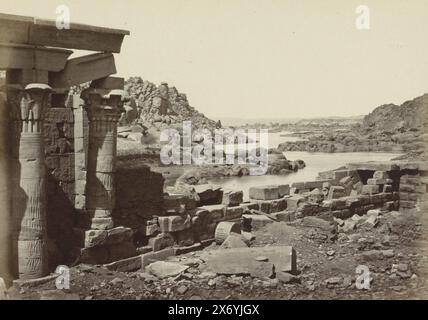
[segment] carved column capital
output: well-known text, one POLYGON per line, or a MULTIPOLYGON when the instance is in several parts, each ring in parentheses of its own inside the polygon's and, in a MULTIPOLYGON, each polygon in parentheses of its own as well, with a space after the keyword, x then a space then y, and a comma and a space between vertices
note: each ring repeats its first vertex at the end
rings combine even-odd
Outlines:
POLYGON ((51 87, 45 84, 33 83, 24 87, 20 85, 7 85, 1 89, 6 93, 8 103, 11 107, 12 117, 15 121, 19 122, 20 132, 25 132, 29 133, 34 132, 41 132, 42 128, 41 122, 43 121, 46 108, 49 104, 50 94, 52 90, 51 87))
POLYGON ((89 121, 94 121, 115 122, 115 123, 119 120, 120 116, 123 111, 123 103, 124 91, 116 89, 114 90, 99 89, 93 88, 88 88, 82 92, 81 97, 85 102, 85 107, 87 111, 89 121))

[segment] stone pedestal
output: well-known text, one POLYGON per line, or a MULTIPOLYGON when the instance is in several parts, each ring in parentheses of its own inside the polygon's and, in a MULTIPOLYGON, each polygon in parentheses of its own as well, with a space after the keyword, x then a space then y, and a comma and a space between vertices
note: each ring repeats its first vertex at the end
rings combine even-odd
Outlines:
POLYGON ((30 279, 42 277, 48 273, 46 217, 46 185, 43 128, 44 111, 48 107, 51 89, 47 84, 28 84, 24 90, 12 90, 7 93, 14 110, 15 122, 13 156, 14 175, 12 201, 13 223, 14 227, 13 236, 13 249, 15 265, 19 278, 24 279, 30 279))

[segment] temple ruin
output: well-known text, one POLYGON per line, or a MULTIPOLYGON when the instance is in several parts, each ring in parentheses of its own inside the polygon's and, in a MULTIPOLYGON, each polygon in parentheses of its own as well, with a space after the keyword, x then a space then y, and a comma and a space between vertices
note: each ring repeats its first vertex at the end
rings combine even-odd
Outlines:
MULTIPOLYGON (((315 243, 332 243, 338 239, 338 234, 351 232, 361 225, 370 228, 379 225, 380 215, 426 211, 428 204, 428 165, 421 161, 398 161, 357 163, 320 173, 316 180, 289 184, 261 185, 250 188, 247 200, 242 190, 232 190, 209 184, 205 178, 190 170, 176 178, 174 186, 165 184, 164 176, 146 165, 144 156, 136 152, 117 156, 118 125, 125 101, 124 79, 111 76, 117 73, 113 54, 120 52, 122 43, 128 31, 73 24, 70 29, 57 30, 54 21, 0 14, 0 207, 0 276, 10 284, 16 279, 24 281, 48 277, 58 265, 76 266, 80 263, 101 265, 110 271, 128 272, 143 269, 170 257, 204 249, 215 242, 220 248, 216 255, 206 258, 214 273, 233 275, 249 274, 257 278, 271 278, 274 265, 279 271, 276 280, 284 273, 283 283, 290 283, 297 270, 295 250, 290 244, 249 248, 254 237, 250 234, 274 223, 293 224, 304 231, 306 237, 315 243), (95 51, 91 54, 70 58, 73 52, 69 49, 95 51), (238 237, 238 244, 227 243, 234 238, 238 237)), ((159 91, 153 90, 153 98, 147 109, 161 126, 170 126, 167 84, 162 84, 159 91)), ((269 154, 269 174, 278 174, 297 171, 305 166, 304 161, 288 161, 280 150, 269 154)), ((233 166, 221 168, 229 175, 240 176, 245 168, 233 166)))
POLYGON ((1 190, 0 240, 5 250, 0 252, 0 274, 9 282, 13 279, 32 279, 46 276, 59 261, 53 261, 50 265, 51 250, 48 245, 48 238, 59 239, 55 252, 71 252, 77 256, 92 254, 88 250, 101 242, 111 241, 116 247, 104 253, 103 261, 108 261, 116 253, 120 256, 133 251, 128 228, 114 227, 111 215, 114 204, 114 174, 115 170, 117 123, 121 114, 124 82, 121 78, 110 77, 116 70, 113 53, 119 53, 124 38, 129 31, 104 28, 71 23, 70 29, 57 29, 54 21, 42 20, 29 17, 0 14, 0 68, 5 73, 0 94, 1 132, 0 172, 1 190), (71 94, 70 88, 90 81, 90 85, 80 96, 71 94), (90 50, 97 53, 69 59, 73 51, 68 49, 90 50), (48 234, 49 229, 56 230, 56 234, 48 234), (71 241, 63 241, 65 236, 71 241))

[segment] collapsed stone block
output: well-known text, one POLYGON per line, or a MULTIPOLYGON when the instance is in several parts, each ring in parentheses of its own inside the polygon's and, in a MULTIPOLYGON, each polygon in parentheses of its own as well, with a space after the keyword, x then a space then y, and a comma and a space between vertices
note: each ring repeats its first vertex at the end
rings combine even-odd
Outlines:
POLYGON ((299 205, 299 206, 295 212, 295 216, 297 217, 310 216, 316 215, 322 211, 324 210, 317 204, 308 202, 303 202, 303 203, 299 205))
POLYGON ((351 210, 349 209, 342 209, 344 210, 340 210, 332 211, 332 213, 333 217, 337 218, 344 219, 350 218, 353 214, 351 210))
POLYGON ((268 278, 273 276, 275 272, 287 272, 295 274, 297 270, 296 263, 296 254, 294 249, 289 246, 268 246, 270 247, 238 248, 233 248, 226 250, 217 250, 208 255, 202 257, 206 262, 208 270, 220 274, 228 275, 239 274, 247 274, 255 277, 268 278), (265 257, 263 262, 256 258, 265 257))
POLYGON ((281 199, 274 200, 258 201, 254 202, 258 204, 258 208, 256 210, 266 213, 271 213, 285 210, 287 207, 287 200, 288 199, 285 198, 281 199))
POLYGON ((249 196, 251 199, 260 200, 274 200, 279 198, 279 190, 278 186, 274 186, 270 185, 271 186, 267 186, 251 187, 249 190, 249 196))
POLYGON ((246 214, 242 216, 243 218, 243 227, 244 231, 253 231, 262 228, 268 224, 273 223, 273 220, 263 215, 251 214, 246 214))
POLYGON ((309 195, 308 200, 313 203, 318 203, 322 202, 324 198, 324 194, 317 188, 316 188, 312 190, 309 195))
POLYGON ((359 215, 365 215, 367 212, 368 211, 375 208, 375 205, 371 204, 367 204, 369 205, 364 205, 360 207, 357 207, 353 209, 353 213, 359 215))
POLYGON ((305 189, 305 183, 303 182, 295 182, 293 183, 292 183, 291 187, 296 190, 297 190, 298 193, 301 193, 301 190, 305 189))
POLYGON ((356 197, 347 197, 345 200, 345 206, 350 208, 352 209, 361 205, 362 205, 362 203, 360 199, 356 197))
POLYGON ((160 231, 158 223, 158 219, 154 219, 146 221, 146 223, 139 228, 139 233, 144 236, 153 236, 159 232, 160 231))
POLYGON ((220 186, 215 186, 208 184, 203 184, 201 185, 195 185, 194 188, 199 197, 199 206, 206 205, 221 204, 223 199, 223 191, 220 186))
POLYGON ((191 227, 191 218, 189 215, 185 216, 180 216, 176 215, 174 216, 168 216, 158 217, 158 220, 160 231, 164 233, 169 232, 174 232, 181 231, 187 229, 191 227))
POLYGON ((305 198, 303 196, 297 195, 292 195, 292 196, 286 199, 287 203, 287 208, 290 210, 296 210, 298 207, 300 203, 304 202, 305 198))
POLYGON ((248 212, 251 210, 259 210, 259 204, 256 202, 248 202, 240 204, 240 207, 242 207, 244 211, 245 212, 243 213, 248 212))
POLYGON ((163 203, 164 209, 167 213, 174 214, 172 213, 180 214, 184 213, 187 209, 194 207, 191 203, 191 202, 195 202, 194 199, 189 198, 187 195, 181 194, 165 194, 163 197, 163 203))
POLYGON ((333 172, 333 177, 334 177, 333 179, 337 182, 338 182, 343 178, 349 175, 349 171, 347 170, 337 170, 333 172))
POLYGON ((167 233, 162 233, 154 237, 149 239, 149 244, 152 248, 154 252, 159 251, 166 248, 171 247, 174 245, 174 240, 171 234, 167 233))
POLYGON ((371 178, 367 180, 367 184, 370 185, 378 185, 391 184, 392 182, 392 180, 390 179, 381 179, 375 178, 371 178))
POLYGON ((339 181, 341 185, 347 185, 347 184, 352 182, 352 178, 349 176, 345 176, 347 177, 344 177, 339 181))
POLYGON ((321 189, 322 189, 324 183, 329 181, 321 180, 313 180, 315 181, 296 182, 292 184, 292 188, 296 190, 296 192, 301 194, 307 192, 309 192, 316 188, 321 189))
POLYGON ((366 205, 370 204, 370 195, 358 195, 358 199, 360 200, 361 204, 362 205, 366 205))
POLYGON ((346 199, 340 198, 338 199, 324 200, 322 203, 322 207, 325 208, 332 210, 340 210, 346 208, 346 199))
POLYGON ((372 204, 379 205, 386 201, 391 200, 392 200, 392 194, 390 193, 379 193, 377 194, 372 194, 370 197, 370 201, 372 204))
POLYGON ((241 191, 227 190, 223 190, 222 204, 232 207, 235 206, 239 206, 243 201, 243 192, 241 191))
POLYGON ((281 198, 285 196, 290 194, 290 188, 289 184, 281 184, 283 185, 278 185, 279 197, 281 197, 281 198))
POLYGON ((344 187, 340 186, 332 186, 329 190, 327 198, 330 199, 335 199, 340 198, 346 196, 344 187))
POLYGON ((121 227, 117 227, 112 229, 106 230, 88 230, 74 229, 76 236, 84 243, 80 243, 81 247, 89 248, 99 246, 103 246, 116 244, 128 241, 132 241, 133 231, 129 228, 121 227))
POLYGON ((379 185, 364 185, 361 191, 363 195, 370 195, 374 194, 379 193, 380 190, 379 185))
POLYGON ((236 207, 227 207, 225 212, 224 219, 227 220, 231 220, 241 218, 243 213, 244 213, 244 209, 243 208, 239 206, 234 206, 236 207))
POLYGON ((197 209, 202 209, 208 211, 208 214, 210 218, 210 221, 215 222, 217 222, 223 220, 225 214, 226 208, 226 206, 222 204, 218 204, 220 205, 209 205, 203 206, 197 209))

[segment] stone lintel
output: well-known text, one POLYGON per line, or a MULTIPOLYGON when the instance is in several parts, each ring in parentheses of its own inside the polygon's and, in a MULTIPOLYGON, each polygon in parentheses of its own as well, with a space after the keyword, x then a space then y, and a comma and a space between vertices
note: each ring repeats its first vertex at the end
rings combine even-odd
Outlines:
POLYGON ((0 13, 0 23, 2 26, 2 31, 0 34, 0 42, 3 42, 55 47, 87 50, 119 53, 125 35, 130 35, 129 31, 125 30, 107 28, 81 24, 74 23, 70 23, 70 28, 59 30, 56 26, 56 20, 36 19, 34 17, 4 14, 0 13))
POLYGON ((116 73, 116 68, 113 54, 109 53, 97 53, 75 58, 68 60, 63 69, 58 72, 52 72, 49 79, 52 87, 65 88, 91 81, 98 79, 102 79, 116 73))
POLYGON ((13 70, 8 70, 6 74, 6 85, 12 85, 12 87, 18 88, 19 85, 24 86, 33 83, 49 84, 49 72, 45 70, 19 69, 15 69, 13 70))
POLYGON ((28 45, 5 43, 0 43, 0 69, 31 69, 57 72, 63 69, 67 61, 68 57, 72 54, 72 50, 67 50, 54 48, 39 47, 28 45))

